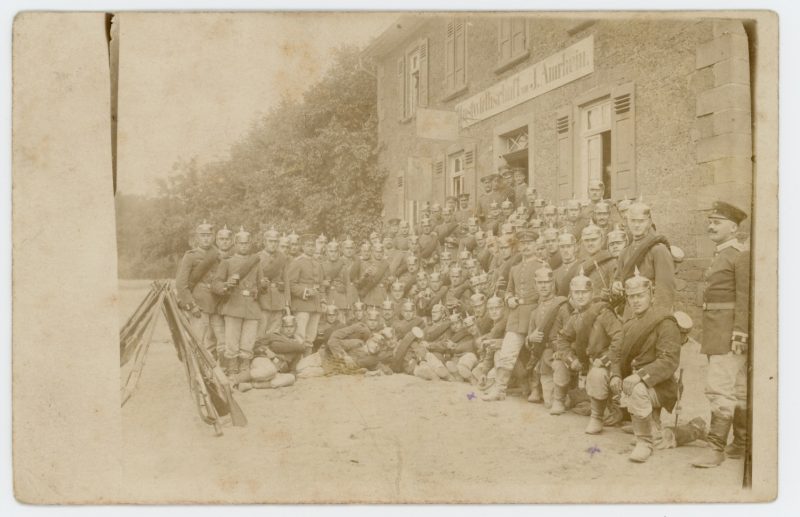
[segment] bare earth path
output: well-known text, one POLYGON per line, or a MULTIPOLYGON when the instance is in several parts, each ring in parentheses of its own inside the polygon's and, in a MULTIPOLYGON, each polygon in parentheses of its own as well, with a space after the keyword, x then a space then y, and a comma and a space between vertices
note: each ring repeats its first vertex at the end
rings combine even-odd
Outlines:
MULTIPOLYGON (((341 501, 376 502, 539 501, 555 498, 564 501, 591 501, 601 488, 611 486, 616 501, 695 499, 734 497, 741 492, 742 460, 729 460, 713 471, 692 468, 688 463, 704 444, 700 442, 677 449, 657 452, 645 465, 634 465, 627 460, 632 437, 609 427, 600 436, 583 434, 586 418, 571 414, 550 417, 543 406, 531 404, 515 396, 499 403, 485 403, 469 395, 478 391, 466 384, 424 381, 404 374, 384 377, 338 376, 299 381, 295 386, 278 390, 255 390, 234 395, 250 421, 246 428, 224 427, 224 436, 218 438, 197 416, 181 365, 169 339, 164 321, 159 322, 137 390, 122 410, 125 480, 132 494, 146 494, 150 501, 308 502, 341 501), (672 486, 679 477, 682 489, 672 486)), ((681 356, 686 387, 681 421, 706 414, 707 406, 702 393, 704 366, 696 345, 686 345, 681 356)), ((121 290, 121 313, 126 317, 146 291, 140 287, 121 290)), ((672 422, 672 417, 665 413, 664 422, 672 422)))

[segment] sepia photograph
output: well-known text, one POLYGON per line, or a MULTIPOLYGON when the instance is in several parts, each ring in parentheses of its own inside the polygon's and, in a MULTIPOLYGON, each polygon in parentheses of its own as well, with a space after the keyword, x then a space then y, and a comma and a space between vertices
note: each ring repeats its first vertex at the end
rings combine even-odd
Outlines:
POLYGON ((165 503, 635 503, 772 501, 777 495, 777 330, 774 313, 756 324, 756 313, 778 303, 774 272, 761 275, 777 239, 775 209, 758 204, 755 186, 777 184, 777 149, 760 141, 776 127, 770 94, 777 89, 777 50, 769 36, 778 19, 767 12, 126 12, 105 14, 108 65, 111 205, 117 284, 108 322, 119 337, 119 402, 112 431, 119 488, 108 502, 165 503))

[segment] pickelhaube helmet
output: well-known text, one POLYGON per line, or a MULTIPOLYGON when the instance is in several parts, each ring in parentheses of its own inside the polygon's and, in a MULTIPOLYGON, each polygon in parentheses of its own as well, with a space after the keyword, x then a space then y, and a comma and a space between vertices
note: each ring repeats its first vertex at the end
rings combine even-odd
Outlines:
POLYGON ((371 245, 368 241, 364 241, 361 245, 360 247, 360 251, 365 252, 369 252, 371 249, 371 245))
POLYGON ((407 265, 414 265, 418 264, 418 258, 414 255, 408 255, 405 257, 405 261, 407 265))
POLYGON ((289 238, 284 233, 279 239, 279 246, 288 246, 289 244, 289 238))
POLYGON ((462 272, 462 270, 460 266, 456 263, 452 264, 454 265, 451 265, 448 272, 451 277, 460 277, 462 272))
POLYGON ((271 228, 265 231, 263 235, 265 241, 268 240, 278 240, 280 236, 277 230, 276 231, 274 227, 271 227, 271 228))
POLYGON ((573 210, 578 209, 578 211, 581 207, 580 203, 577 199, 573 198, 566 201, 566 207, 569 211, 569 209, 573 210))
POLYGON ((564 245, 575 245, 577 242, 575 236, 571 233, 567 232, 563 232, 558 235, 558 242, 559 246, 564 245))
POLYGON ((402 292, 403 291, 405 287, 404 283, 398 280, 395 280, 391 285, 391 290, 394 291, 398 291, 402 292))
POLYGON ((376 320, 380 318, 380 314, 379 310, 375 307, 371 306, 367 309, 366 314, 366 319, 371 320, 376 320))
POLYGON ((610 206, 608 202, 604 201, 600 201, 595 204, 594 209, 593 209, 595 213, 606 213, 610 214, 610 206))
POLYGON ((533 230, 537 230, 541 229, 544 223, 543 222, 540 218, 534 218, 529 221, 527 225, 529 228, 533 230))
POLYGON ((250 241, 250 233, 246 231, 243 227, 244 226, 240 226, 240 230, 235 234, 235 242, 240 243, 246 243, 250 241))
POLYGON ((447 251, 443 251, 440 255, 440 260, 445 261, 450 261, 453 259, 452 254, 451 252, 447 251))
POLYGON ((542 233, 542 236, 546 239, 557 239, 559 234, 558 230, 551 226, 549 227, 544 229, 542 233))
POLYGON ((486 298, 484 294, 480 293, 476 293, 472 295, 471 294, 470 301, 471 305, 474 306, 481 306, 485 304, 486 302, 486 298))
POLYGON ((632 203, 632 202, 629 198, 624 198, 618 202, 617 205, 618 210, 621 212, 627 211, 630 207, 632 203))
POLYGON ((326 315, 337 315, 338 313, 338 308, 333 304, 327 304, 326 307, 325 311, 326 315))
POLYGON ((492 308, 502 308, 504 305, 503 299, 494 294, 487 301, 487 309, 492 308))
POLYGON ((499 208, 499 203, 498 205, 497 201, 492 201, 489 206, 490 210, 497 209, 499 208))
POLYGON ((382 302, 381 307, 382 310, 393 310, 395 306, 394 301, 391 299, 387 298, 382 302))
POLYGON ((444 241, 444 245, 445 247, 450 249, 454 249, 458 247, 458 242, 456 238, 452 236, 447 236, 444 241))
POLYGON ((501 209, 507 210, 513 207, 513 203, 509 200, 511 199, 506 198, 501 204, 501 209))
POLYGON ((287 238, 290 244, 295 244, 299 243, 300 239, 300 236, 293 231, 291 231, 287 238))
POLYGON ((473 315, 468 315, 468 316, 464 318, 463 323, 464 327, 468 328, 476 324, 477 318, 473 315))
POLYGON ((339 249, 339 243, 334 239, 327 243, 326 248, 327 251, 338 251, 339 249))
POLYGON ((535 281, 552 281, 554 278, 554 274, 552 269, 548 266, 544 266, 537 269, 534 273, 534 277, 535 281))
POLYGON ((402 312, 403 311, 414 311, 415 307, 413 302, 411 300, 405 299, 407 300, 403 300, 401 307, 402 312))
POLYGON ((377 241, 372 244, 372 251, 377 252, 383 252, 384 250, 384 246, 382 242, 378 241, 377 241))
POLYGON ((424 280, 425 280, 429 277, 428 276, 426 272, 421 270, 417 272, 417 281, 424 280))
POLYGON ((345 247, 354 247, 355 245, 354 241, 353 241, 349 235, 348 234, 342 242, 342 246, 345 247))
POLYGON ((605 188, 604 183, 600 180, 590 180, 588 184, 588 189, 603 189, 605 188))
POLYGON ((289 307, 288 306, 285 308, 284 315, 281 319, 281 323, 283 327, 291 327, 296 326, 296 318, 292 315, 289 307))
POLYGON ((463 261, 465 261, 473 257, 472 256, 471 254, 468 250, 464 249, 464 250, 460 251, 458 255, 458 260, 463 261))
POLYGON ((603 233, 601 228, 596 225, 591 221, 590 224, 584 227, 581 233, 581 238, 585 240, 585 239, 598 238, 602 238, 603 233))
POLYGON ((462 320, 461 316, 459 312, 454 312, 449 315, 449 321, 452 323, 460 323, 462 320))
POLYGON ((357 301, 353 303, 353 310, 358 311, 363 311, 366 309, 366 305, 363 301, 358 300, 357 301))
POLYGON ((230 238, 233 236, 233 232, 229 229, 228 228, 226 224, 222 228, 217 231, 216 237, 219 238, 230 238))
POLYGON ((624 286, 626 295, 636 294, 652 289, 652 283, 650 279, 640 274, 638 267, 635 267, 634 275, 626 280, 624 286))
POLYGON ((583 268, 581 267, 579 274, 574 277, 570 280, 570 291, 591 291, 593 288, 593 283, 589 277, 585 276, 583 268))
POLYGON ((213 225, 205 220, 196 226, 195 233, 198 234, 213 234, 213 225))
POLYGON ((641 199, 631 204, 628 208, 627 212, 629 217, 637 218, 638 217, 646 218, 651 216, 651 210, 650 206, 644 203, 641 199))
POLYGON ((316 241, 319 243, 327 243, 328 241, 327 237, 323 234, 325 233, 321 233, 317 238, 316 241))
POLYGON ((440 273, 436 271, 435 271, 431 273, 430 272, 429 279, 431 282, 441 282, 442 278, 440 273))
POLYGON ((464 260, 464 267, 470 269, 477 267, 478 263, 478 261, 474 258, 470 256, 470 257, 464 260))
POLYGON ((607 241, 609 244, 619 242, 623 242, 627 243, 627 235, 625 231, 617 225, 607 234, 607 241))

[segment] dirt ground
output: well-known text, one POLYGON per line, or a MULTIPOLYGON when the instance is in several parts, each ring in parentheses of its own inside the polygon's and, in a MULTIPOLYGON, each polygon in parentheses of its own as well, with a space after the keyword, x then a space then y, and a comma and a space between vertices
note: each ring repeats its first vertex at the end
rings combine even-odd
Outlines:
MULTIPOLYGON (((164 321, 159 321, 137 390, 123 408, 124 478, 133 498, 141 501, 254 502, 484 502, 593 501, 601 497, 618 501, 717 500, 741 496, 743 460, 729 460, 713 471, 691 468, 690 462, 705 442, 658 452, 645 464, 633 464, 626 458, 632 447, 632 436, 612 427, 595 437, 582 433, 588 419, 571 413, 552 417, 542 405, 532 404, 516 396, 494 404, 480 401, 477 389, 465 383, 429 382, 404 374, 381 377, 339 376, 300 380, 294 386, 277 390, 255 390, 234 395, 250 421, 247 427, 224 426, 224 436, 218 438, 199 418, 164 321)), ((680 422, 708 414, 702 390, 705 367, 696 343, 689 343, 681 353, 686 388, 680 422)), ((145 283, 127 282, 121 288, 121 313, 124 321, 146 292, 145 283)), ((665 412, 663 422, 673 422, 673 417, 665 412)))

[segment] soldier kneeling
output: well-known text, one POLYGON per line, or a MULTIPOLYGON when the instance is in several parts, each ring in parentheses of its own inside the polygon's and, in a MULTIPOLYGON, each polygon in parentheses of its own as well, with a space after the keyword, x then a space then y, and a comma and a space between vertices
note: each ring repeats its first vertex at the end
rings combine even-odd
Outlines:
POLYGON ((623 324, 623 340, 620 348, 619 361, 614 361, 611 366, 612 374, 610 385, 612 392, 621 393, 620 405, 626 407, 631 415, 636 444, 629 457, 633 462, 645 462, 653 452, 653 415, 659 415, 662 407, 670 411, 674 409, 678 396, 678 385, 673 377, 680 363, 681 333, 673 315, 652 306, 653 300, 653 284, 636 269, 634 276, 625 281, 625 292, 628 304, 635 315, 623 324))
POLYGON ((293 366, 302 355, 305 349, 304 343, 295 337, 296 325, 295 317, 291 315, 282 316, 280 332, 267 333, 265 337, 258 339, 254 351, 255 355, 247 371, 240 372, 237 376, 239 390, 245 392, 255 388, 278 388, 292 385, 296 381, 295 376, 291 371, 293 366))

